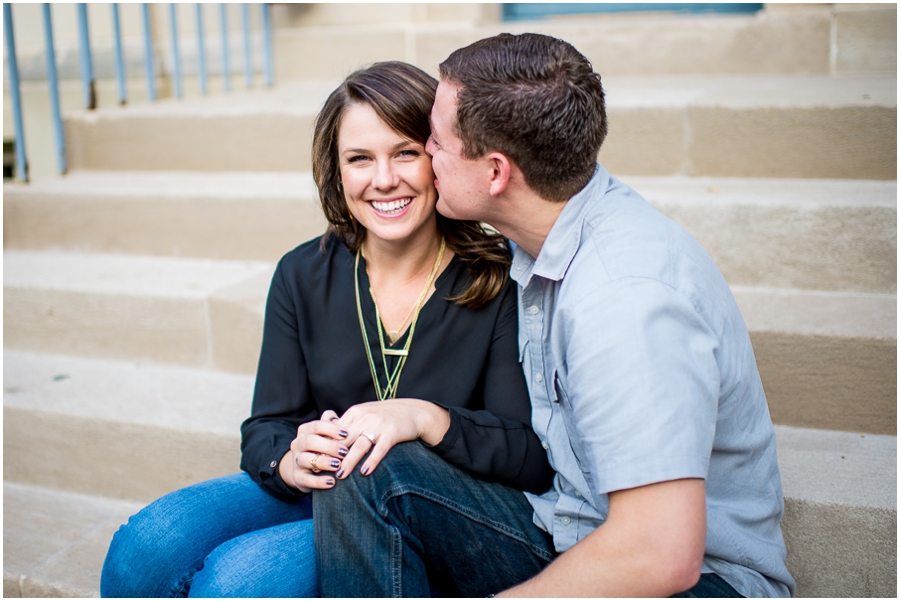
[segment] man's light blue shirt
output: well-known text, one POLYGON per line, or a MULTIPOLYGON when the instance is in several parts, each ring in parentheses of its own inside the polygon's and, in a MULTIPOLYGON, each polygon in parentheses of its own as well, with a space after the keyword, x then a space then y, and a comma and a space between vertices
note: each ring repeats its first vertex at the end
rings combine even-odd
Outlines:
POLYGON ((651 207, 642 197, 598 167, 590 183, 566 203, 536 259, 518 247, 510 274, 519 284, 519 350, 533 405, 532 421, 557 473, 553 489, 540 496, 527 494, 535 510, 535 523, 552 534, 557 551, 563 552, 602 524, 607 516, 609 492, 682 478, 706 479, 707 535, 703 572, 715 572, 745 596, 789 596, 795 585, 785 566, 786 553, 780 526, 783 503, 774 434, 747 329, 728 286, 709 256, 686 231, 651 207))

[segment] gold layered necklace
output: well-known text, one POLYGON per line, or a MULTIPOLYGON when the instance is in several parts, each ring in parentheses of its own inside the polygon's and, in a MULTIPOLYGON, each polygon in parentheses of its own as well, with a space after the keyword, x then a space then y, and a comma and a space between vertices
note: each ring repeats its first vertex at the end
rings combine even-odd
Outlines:
POLYGON ((354 277, 356 302, 359 321, 371 374, 377 397, 379 401, 395 397, 402 371, 408 357, 419 314, 429 290, 434 282, 445 252, 446 244, 445 240, 442 236, 439 252, 427 281, 415 304, 400 326, 400 329, 412 313, 413 317, 406 342, 402 349, 393 349, 385 347, 384 332, 376 300, 370 284, 369 291, 375 307, 375 314, 383 367, 387 384, 383 389, 380 385, 379 380, 371 351, 363 316, 359 286, 359 274, 358 270, 362 249, 358 251, 356 255, 354 277), (388 372, 387 361, 388 356, 400 357, 391 373, 388 372))

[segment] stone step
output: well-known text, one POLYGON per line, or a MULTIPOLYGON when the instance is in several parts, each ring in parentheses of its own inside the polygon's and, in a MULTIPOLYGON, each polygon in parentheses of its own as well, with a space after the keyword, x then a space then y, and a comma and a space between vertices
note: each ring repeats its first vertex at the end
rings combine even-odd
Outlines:
POLYGON ((773 421, 778 424, 815 428, 897 435, 897 295, 841 293, 753 288, 733 286, 732 290, 748 328, 773 421))
MULTIPOLYGON (((785 499, 785 510, 782 527, 788 551, 788 566, 797 583, 797 597, 892 597, 896 595, 896 437, 775 426, 785 499)), ((100 571, 107 547, 116 528, 140 507, 138 503, 82 494, 4 479, 4 596, 97 596, 100 571)), ((94 465, 97 471, 106 466, 94 465)))
MULTIPOLYGON (((324 231, 325 224, 310 173, 240 173, 75 171, 64 178, 38 180, 28 186, 4 185, 4 248, 23 250, 59 249, 92 252, 164 255, 224 259, 277 261, 286 251, 324 231)), ((729 282, 735 285, 880 293, 896 293, 897 262, 896 231, 897 186, 895 181, 656 177, 625 176, 625 180, 661 210, 686 227, 710 253, 729 282)))
POLYGON ((160 363, 254 373, 259 351, 266 294, 274 268, 271 263, 56 252, 9 251, 4 253, 4 348, 160 363))
MULTIPOLYGON (((896 77, 875 75, 813 76, 750 76, 608 77, 605 82, 611 132, 599 158, 615 174, 801 178, 896 179, 896 77)), ((285 83, 272 90, 236 93, 219 97, 161 101, 153 105, 112 108, 69 113, 64 121, 70 169, 121 170, 297 171, 310 170, 309 155, 314 116, 334 84, 285 83)))
POLYGON ((797 584, 797 597, 897 597, 897 437, 888 436, 776 426, 777 449, 785 499, 785 509, 782 526, 788 552, 787 565, 797 584))
POLYGON ((278 80, 335 79, 364 64, 380 60, 406 60, 436 74, 438 64, 457 48, 500 33, 538 32, 565 39, 581 51, 602 75, 795 74, 842 72, 896 72, 896 6, 892 4, 834 5, 767 4, 756 14, 676 14, 637 12, 556 16, 540 20, 501 22, 499 6, 486 4, 357 5, 352 8, 325 3, 311 6, 274 5, 274 22, 281 25, 275 32, 275 63, 278 80))
MULTIPOLYGON (((4 255, 4 349, 181 365, 254 374, 261 337, 265 301, 272 270, 272 264, 55 252, 7 251, 4 255)), ((733 287, 752 338, 759 368, 776 423, 798 426, 896 434, 896 295, 733 287)))
POLYGON ((239 260, 275 261, 297 245, 324 232, 326 225, 310 172, 244 172, 238 173, 75 171, 62 178, 39 179, 26 186, 4 184, 4 244, 6 249, 44 250, 49 249, 239 260))
POLYGON ((4 571, 3 596, 9 598, 69 597, 99 597, 99 582, 102 565, 113 535, 120 525, 141 508, 139 503, 30 486, 3 480, 4 517, 4 571))
POLYGON ((12 351, 4 350, 4 479, 81 493, 148 502, 171 491, 207 479, 240 471, 240 425, 250 414, 255 377, 188 368, 12 351))

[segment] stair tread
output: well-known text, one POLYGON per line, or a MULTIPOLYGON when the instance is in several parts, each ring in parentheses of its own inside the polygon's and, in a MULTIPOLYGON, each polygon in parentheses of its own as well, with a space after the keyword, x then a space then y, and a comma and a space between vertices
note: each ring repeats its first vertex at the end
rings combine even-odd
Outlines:
POLYGON ((164 428, 189 432, 200 431, 238 437, 241 422, 249 416, 255 376, 191 368, 154 365, 132 362, 6 350, 4 354, 4 406, 164 428))
POLYGON ((45 251, 4 251, 4 287, 67 290, 102 294, 111 293, 144 296, 188 298, 204 298, 218 290, 243 282, 250 278, 272 273, 274 266, 270 263, 262 262, 104 254, 97 254, 49 250, 45 251))
MULTIPOLYGON (((123 201, 139 197, 206 197, 225 200, 256 197, 293 198, 316 198, 316 192, 311 171, 286 172, 128 171, 85 170, 70 171, 65 177, 39 178, 24 186, 13 183, 3 183, 4 195, 13 198, 52 195, 73 196, 96 195, 120 197, 123 201)), ((897 181, 821 179, 664 176, 645 176, 621 175, 613 173, 652 203, 668 203, 765 206, 782 205, 809 207, 897 207, 897 181)))

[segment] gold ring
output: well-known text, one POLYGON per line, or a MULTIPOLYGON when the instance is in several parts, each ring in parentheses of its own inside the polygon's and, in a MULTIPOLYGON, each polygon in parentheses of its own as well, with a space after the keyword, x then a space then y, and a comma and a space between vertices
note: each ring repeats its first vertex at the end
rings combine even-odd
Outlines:
POLYGON ((317 454, 311 459, 310 463, 312 468, 313 473, 318 473, 322 470, 319 469, 316 464, 317 460, 321 455, 322 454, 317 454))
POLYGON ((363 436, 370 440, 370 441, 374 446, 376 443, 376 436, 374 433, 368 432, 363 432, 362 435, 363 436))

